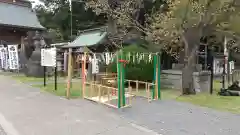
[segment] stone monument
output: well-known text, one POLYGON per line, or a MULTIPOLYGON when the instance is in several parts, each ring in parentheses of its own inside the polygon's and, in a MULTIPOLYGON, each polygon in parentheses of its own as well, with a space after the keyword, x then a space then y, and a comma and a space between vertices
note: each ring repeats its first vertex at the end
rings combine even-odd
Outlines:
POLYGON ((28 31, 30 32, 27 32, 27 36, 23 39, 21 46, 21 48, 19 52, 20 68, 20 72, 23 72, 25 75, 27 71, 27 63, 32 54, 33 50, 34 52, 33 38, 35 34, 36 33, 32 31, 28 31))
POLYGON ((44 40, 41 36, 41 34, 37 31, 36 30, 35 36, 33 38, 34 50, 27 63, 27 69, 26 74, 27 76, 36 77, 43 77, 44 75, 44 69, 41 65, 41 46, 45 46, 45 44, 44 40))

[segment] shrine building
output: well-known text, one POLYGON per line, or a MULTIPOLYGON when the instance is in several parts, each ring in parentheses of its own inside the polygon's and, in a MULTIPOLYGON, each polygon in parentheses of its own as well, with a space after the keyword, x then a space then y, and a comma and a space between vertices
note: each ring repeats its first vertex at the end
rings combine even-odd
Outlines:
POLYGON ((0 44, 3 45, 17 44, 20 45, 23 41, 24 37, 26 37, 28 31, 42 31, 45 29, 40 23, 35 13, 32 8, 32 4, 30 1, 26 0, 0 0, 0 44))

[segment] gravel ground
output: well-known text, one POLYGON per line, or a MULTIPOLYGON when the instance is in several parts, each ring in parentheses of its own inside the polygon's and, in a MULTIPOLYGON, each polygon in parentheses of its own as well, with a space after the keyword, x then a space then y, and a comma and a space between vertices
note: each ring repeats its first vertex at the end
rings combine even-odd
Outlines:
POLYGON ((25 84, 17 82, 10 78, 6 77, 0 75, 0 118, 7 120, 5 121, 0 120, 0 124, 4 127, 6 132, 10 135, 14 134, 25 135, 156 135, 157 133, 148 129, 147 127, 142 127, 136 123, 130 122, 128 120, 124 119, 114 112, 105 107, 86 100, 81 99, 77 99, 67 100, 64 98, 58 97, 46 92, 42 92, 37 88, 31 87, 25 84))
MULTIPOLYGON (((79 99, 73 100, 68 100, 46 93, 39 92, 39 89, 31 87, 25 84, 18 83, 10 78, 0 76, 0 111, 13 126, 21 135, 101 135, 179 135, 240 135, 239 125, 240 115, 216 111, 208 108, 200 107, 185 103, 181 103, 174 101, 155 101, 148 103, 146 99, 140 98, 134 99, 132 107, 119 110, 105 107, 88 101, 79 99)), ((7 135, 2 130, 0 126, 0 135, 7 135)), ((5 131, 10 134, 6 127, 5 131)))
POLYGON ((133 100, 133 105, 131 108, 127 108, 123 110, 117 111, 115 112, 117 113, 126 119, 128 119, 137 124, 148 128, 163 135, 240 135, 239 125, 240 121, 240 115, 233 114, 225 112, 220 112, 209 108, 201 107, 186 103, 182 103, 175 101, 154 101, 149 104, 146 100, 139 97, 133 100))

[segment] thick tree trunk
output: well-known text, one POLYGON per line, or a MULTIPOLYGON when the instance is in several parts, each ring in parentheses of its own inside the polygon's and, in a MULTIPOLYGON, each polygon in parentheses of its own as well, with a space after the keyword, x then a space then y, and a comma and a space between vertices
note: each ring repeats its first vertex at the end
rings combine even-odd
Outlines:
POLYGON ((185 52, 184 67, 182 71, 182 94, 187 95, 191 94, 195 94, 196 93, 195 91, 193 79, 193 74, 195 70, 196 72, 196 55, 200 40, 199 31, 199 30, 195 28, 192 28, 190 29, 184 33, 183 38, 183 39, 185 46, 185 52))
MULTIPOLYGON (((196 93, 195 91, 193 78, 193 74, 196 70, 196 60, 195 62, 196 57, 196 53, 190 53, 190 56, 189 54, 187 58, 186 56, 186 59, 184 67, 182 71, 182 88, 183 86, 182 91, 183 89, 182 94, 188 95, 190 94, 194 94, 196 93)), ((198 47, 195 47, 192 51, 192 52, 196 52, 197 49, 194 49, 198 47)))
POLYGON ((194 86, 193 83, 194 85, 193 79, 193 75, 195 68, 193 66, 187 65, 183 68, 182 73, 182 94, 185 95, 195 94, 196 93, 195 90, 194 86))

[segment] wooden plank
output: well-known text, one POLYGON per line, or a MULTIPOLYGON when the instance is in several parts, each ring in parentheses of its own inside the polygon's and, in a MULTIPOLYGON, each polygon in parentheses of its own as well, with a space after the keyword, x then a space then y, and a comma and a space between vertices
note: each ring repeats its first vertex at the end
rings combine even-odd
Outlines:
POLYGON ((93 95, 93 83, 91 83, 90 86, 90 92, 89 96, 92 97, 93 97, 92 93, 93 95))
POLYGON ((148 87, 148 83, 145 82, 145 91, 147 92, 148 87))
POLYGON ((129 80, 128 82, 128 88, 130 88, 131 87, 130 82, 129 80))
POLYGON ((101 102, 101 85, 98 85, 98 92, 99 102, 101 102))
POLYGON ((133 104, 132 103, 132 95, 131 97, 132 93, 132 89, 131 85, 128 89, 129 93, 129 105, 133 104))
POLYGON ((139 89, 138 91, 139 88, 139 84, 137 80, 136 82, 136 90, 138 93, 139 89))
POLYGON ((82 89, 82 94, 84 97, 85 93, 85 83, 83 82, 86 82, 86 52, 84 52, 84 54, 83 59, 84 57, 83 61, 82 72, 83 76, 82 74, 83 79, 82 77, 83 84, 82 89))
POLYGON ((69 48, 69 52, 68 57, 69 55, 68 60, 68 77, 67 88, 66 95, 67 99, 70 99, 70 91, 72 79, 72 48, 69 48))
POLYGON ((147 94, 148 102, 152 101, 151 100, 150 89, 150 85, 148 83, 147 90, 147 94))
POLYGON ((108 101, 110 101, 110 93, 111 89, 109 87, 107 90, 108 101))

